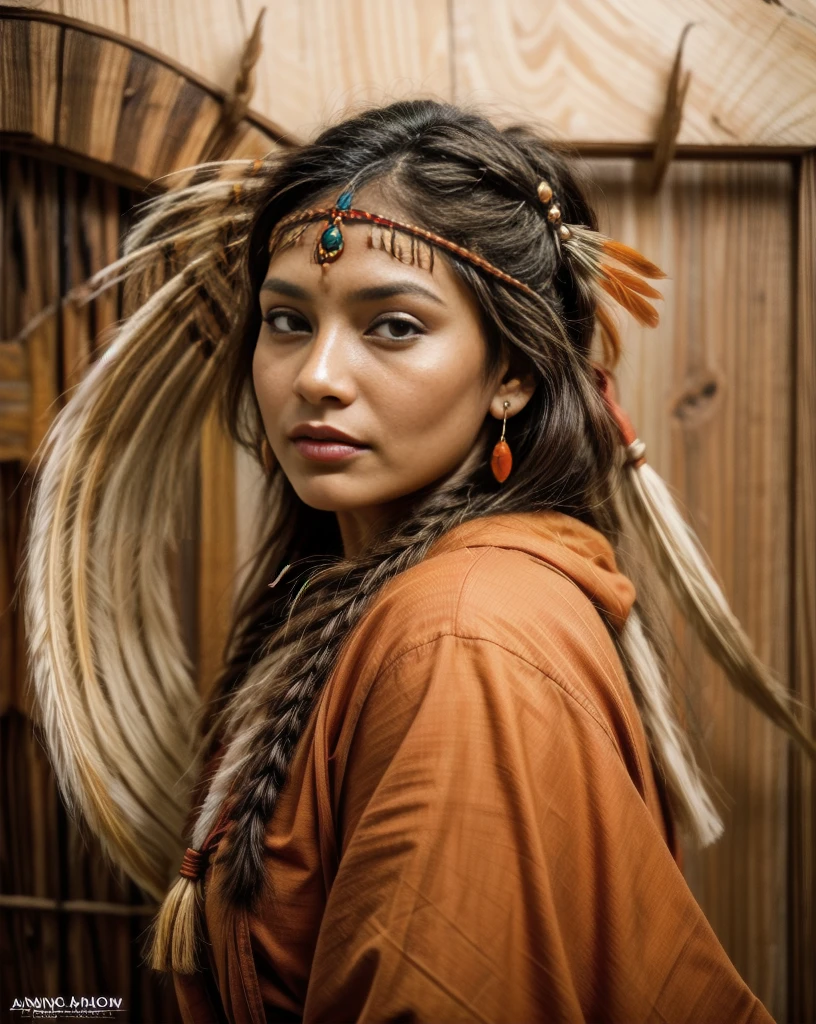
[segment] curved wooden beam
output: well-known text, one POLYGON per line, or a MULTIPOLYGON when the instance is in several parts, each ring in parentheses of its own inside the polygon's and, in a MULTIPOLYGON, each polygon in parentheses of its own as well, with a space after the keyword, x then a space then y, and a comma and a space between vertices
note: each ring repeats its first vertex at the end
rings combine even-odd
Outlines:
POLYGON ((99 27, 54 13, 0 7, 0 66, 3 70, 0 92, 0 146, 42 156, 44 151, 57 160, 134 188, 161 188, 160 177, 203 160, 259 157, 278 147, 299 144, 265 117, 249 111, 225 139, 223 112, 230 99, 225 92, 151 48, 99 27))

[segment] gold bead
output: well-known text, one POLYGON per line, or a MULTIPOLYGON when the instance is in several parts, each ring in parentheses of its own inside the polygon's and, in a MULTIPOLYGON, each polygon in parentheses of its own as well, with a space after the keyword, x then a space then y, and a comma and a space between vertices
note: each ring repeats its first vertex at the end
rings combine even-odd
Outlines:
POLYGON ((561 216, 560 208, 554 203, 550 208, 547 215, 548 220, 552 223, 554 223, 560 220, 561 216))
POLYGON ((565 224, 561 224, 558 229, 559 235, 562 240, 566 240, 570 238, 572 234, 570 230, 565 224))
POLYGON ((543 180, 538 183, 537 190, 539 199, 544 203, 548 202, 553 197, 553 191, 549 184, 546 180, 543 180))

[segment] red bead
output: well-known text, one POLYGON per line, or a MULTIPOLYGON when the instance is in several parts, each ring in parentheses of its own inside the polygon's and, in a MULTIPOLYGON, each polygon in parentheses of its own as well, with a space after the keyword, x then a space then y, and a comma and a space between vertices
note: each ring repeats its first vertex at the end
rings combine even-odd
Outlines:
POLYGON ((501 483, 504 482, 509 475, 512 467, 512 456, 510 448, 506 441, 499 441, 494 447, 491 460, 491 469, 496 480, 501 483))

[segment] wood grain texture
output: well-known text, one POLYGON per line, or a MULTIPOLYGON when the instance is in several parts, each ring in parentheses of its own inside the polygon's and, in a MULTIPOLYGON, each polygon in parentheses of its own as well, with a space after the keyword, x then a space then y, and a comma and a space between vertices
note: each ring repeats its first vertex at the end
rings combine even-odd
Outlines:
POLYGON ((235 454, 232 440, 225 435, 216 417, 213 413, 208 417, 202 434, 201 453, 201 515, 199 541, 198 616, 198 640, 197 663, 200 692, 207 694, 221 665, 233 609, 232 605, 236 565, 235 454))
MULTIPOLYGON (((498 116, 530 118, 575 141, 640 146, 652 143, 678 38, 687 21, 696 23, 687 43, 685 64, 693 73, 679 145, 816 146, 816 5, 810 0, 764 3, 759 0, 689 0, 681 6, 668 0, 482 0, 360 0, 270 0, 264 31, 264 47, 252 106, 295 135, 307 138, 317 125, 361 104, 412 93, 485 105, 498 116)), ((158 49, 227 89, 232 83, 242 43, 250 31, 262 0, 139 0, 47 0, 43 7, 104 25, 158 49)))
POLYGON ((50 241, 59 235, 56 170, 7 154, 0 153, 0 326, 0 336, 4 341, 10 376, 3 382, 0 400, 0 455, 28 460, 33 456, 54 414, 59 385, 56 323, 52 318, 39 323, 21 346, 13 342, 20 325, 31 322, 41 309, 59 297, 60 273, 58 250, 50 241))
MULTIPOLYGON (((796 387, 794 396, 796 420, 794 473, 793 632, 791 671, 794 692, 807 708, 816 710, 816 155, 811 154, 803 159, 800 170, 798 197, 796 340, 796 387)), ((816 1020, 816 835, 816 767, 800 755, 792 755, 790 778, 790 962, 790 1019, 811 1022, 816 1020)), ((809 716, 812 735, 816 730, 816 715, 809 716)))
POLYGON ((10 19, 0 19, 0 124, 7 133, 33 134, 47 143, 53 143, 54 133, 58 71, 58 55, 61 43, 61 32, 58 27, 47 23, 10 19))
MULTIPOLYGON (((687 163, 672 166, 663 193, 652 199, 642 191, 634 162, 594 163, 602 223, 614 236, 633 244, 667 271, 663 321, 655 332, 627 322, 619 389, 653 467, 669 482, 711 557, 728 600, 762 658, 788 683, 790 645, 790 511, 793 369, 793 175, 788 163, 687 163)), ((733 689, 677 613, 671 621, 678 646, 674 669, 687 720, 709 765, 726 827, 724 838, 703 852, 686 846, 685 876, 739 972, 779 1020, 786 1020, 787 956, 787 740, 733 689)))
POLYGON ((24 152, 48 151, 62 162, 130 186, 152 183, 172 172, 210 158, 263 156, 278 145, 282 133, 267 120, 251 114, 225 132, 221 123, 226 94, 175 62, 105 28, 81 23, 40 9, 1 8, 0 13, 0 59, 3 90, 0 94, 0 142, 24 152))
POLYGON ((632 144, 653 142, 677 43, 685 23, 694 22, 684 52, 684 66, 693 73, 678 141, 680 145, 816 145, 816 5, 811 16, 790 11, 784 5, 734 0, 689 0, 681 5, 664 0, 644 4, 633 0, 453 0, 455 101, 486 104, 502 121, 519 117, 547 124, 555 135, 577 142, 632 144))
POLYGON ((141 0, 136 4, 118 0, 47 0, 40 8, 90 20, 163 52, 226 90, 232 87, 240 54, 260 8, 266 6, 262 55, 258 65, 252 109, 268 116, 294 139, 306 139, 324 123, 372 103, 416 95, 452 98, 448 4, 434 0, 317 0, 198 0, 141 0))

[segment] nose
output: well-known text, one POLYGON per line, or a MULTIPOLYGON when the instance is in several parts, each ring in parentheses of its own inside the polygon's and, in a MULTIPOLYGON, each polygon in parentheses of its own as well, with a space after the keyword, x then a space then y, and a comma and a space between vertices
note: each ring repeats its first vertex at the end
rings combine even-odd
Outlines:
POLYGON ((351 361, 351 344, 340 326, 320 328, 304 349, 303 361, 296 375, 293 385, 294 392, 309 404, 318 405, 332 398, 346 405, 353 400, 355 392, 351 361))

